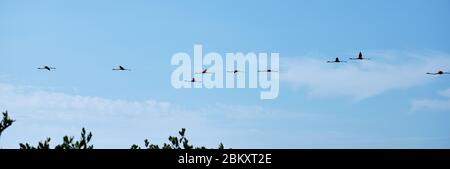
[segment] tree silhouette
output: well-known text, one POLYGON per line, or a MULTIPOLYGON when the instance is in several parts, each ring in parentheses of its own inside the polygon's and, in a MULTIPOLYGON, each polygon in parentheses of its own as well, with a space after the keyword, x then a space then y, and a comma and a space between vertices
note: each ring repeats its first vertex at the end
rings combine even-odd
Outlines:
MULTIPOLYGON (((186 131, 185 127, 181 129, 178 133, 180 137, 174 136, 168 136, 169 143, 164 143, 161 147, 156 144, 150 144, 150 141, 147 139, 144 140, 144 144, 143 148, 138 145, 134 144, 129 148, 134 149, 205 149, 207 148, 203 146, 199 147, 195 147, 189 143, 189 141, 185 135, 186 131)), ((53 149, 93 149, 94 147, 90 142, 93 136, 91 132, 87 133, 85 128, 83 126, 79 140, 74 141, 74 136, 67 136, 67 135, 63 137, 63 143, 56 145, 53 149)), ((39 142, 37 146, 33 146, 28 143, 20 143, 19 146, 20 149, 51 149, 50 144, 51 138, 47 138, 44 140, 39 142)), ((0 124, 0 137, 4 130, 12 125, 15 121, 8 116, 8 111, 2 112, 3 116, 2 120, 0 124)), ((224 144, 220 143, 217 149, 224 149, 224 144)))
POLYGON ((50 149, 50 147, 49 143, 51 139, 49 138, 46 139, 46 140, 39 142, 37 147, 34 147, 27 143, 24 144, 22 143, 19 144, 21 150, 22 149, 50 149))
MULTIPOLYGON (((67 136, 67 135, 63 137, 63 143, 55 146, 54 149, 93 149, 93 145, 88 144, 91 140, 93 135, 90 131, 86 136, 86 132, 85 128, 82 128, 80 140, 74 142, 74 137, 72 136, 67 136)), ((39 142, 37 147, 30 146, 30 144, 26 143, 19 143, 20 149, 50 149, 50 147, 49 143, 51 139, 52 138, 47 138, 46 140, 39 142)))
POLYGON ((6 112, 2 112, 3 117, 1 122, 0 125, 0 139, 1 137, 1 136, 4 130, 10 126, 16 121, 12 119, 8 116, 8 111, 4 111, 6 112))
MULTIPOLYGON (((172 136, 170 136, 168 137, 169 143, 164 143, 162 147, 162 149, 194 149, 194 146, 189 144, 189 140, 185 137, 186 130, 185 128, 181 128, 181 129, 178 133, 180 137, 172 136)), ((149 140, 145 138, 144 143, 144 149, 160 149, 160 147, 159 146, 154 144, 150 144, 149 140)), ((131 149, 142 149, 141 147, 135 144, 134 143, 131 147, 131 149)), ((224 146, 221 142, 218 147, 218 149, 224 149, 224 146)), ((206 149, 206 147, 202 146, 200 147, 195 147, 195 149, 206 149)))

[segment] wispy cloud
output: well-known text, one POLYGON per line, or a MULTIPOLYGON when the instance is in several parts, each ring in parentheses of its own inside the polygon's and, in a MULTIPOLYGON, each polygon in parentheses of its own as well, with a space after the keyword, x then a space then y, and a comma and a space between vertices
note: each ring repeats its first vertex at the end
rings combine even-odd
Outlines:
POLYGON ((43 113, 55 116, 63 115, 67 118, 73 118, 85 116, 94 117, 100 115, 115 115, 119 114, 125 116, 132 116, 146 114, 151 114, 155 116, 162 116, 170 112, 172 107, 169 103, 150 100, 140 102, 136 102, 121 100, 111 100, 99 97, 80 96, 48 91, 32 87, 18 87, 6 84, 0 84, 0 106, 18 110, 21 112, 36 112, 27 114, 31 116, 38 116, 45 115, 43 113), (67 113, 69 112, 79 112, 77 113, 67 113))
POLYGON ((176 105, 171 103, 153 100, 134 101, 109 99, 100 97, 82 96, 56 92, 29 86, 17 86, 0 83, 0 111, 8 109, 17 121, 13 127, 2 137, 2 147, 16 148, 19 142, 36 142, 45 137, 59 138, 63 135, 69 133, 78 134, 80 128, 84 126, 93 131, 96 137, 95 144, 105 147, 125 148, 134 143, 138 143, 149 135, 155 143, 160 143, 165 141, 170 133, 176 134, 179 128, 184 127, 194 132, 189 134, 193 143, 209 146, 215 146, 221 141, 240 141, 232 138, 239 138, 250 133, 259 134, 252 126, 238 128, 227 124, 245 124, 253 119, 275 119, 272 117, 292 117, 287 114, 281 116, 268 109, 258 106, 229 105, 220 103, 198 108, 192 107, 185 108, 181 105, 176 105))
POLYGON ((133 144, 130 140, 135 140, 132 142, 138 142, 149 135, 156 137, 156 141, 163 142, 168 134, 176 132, 179 128, 184 127, 194 130, 200 130, 207 125, 207 121, 199 112, 186 110, 166 102, 151 100, 135 101, 110 99, 99 97, 83 96, 61 93, 33 87, 16 86, 7 84, 0 84, 0 107, 1 111, 7 110, 11 112, 11 116, 17 120, 15 123, 2 138, 2 146, 6 146, 10 148, 17 148, 18 143, 23 142, 36 142, 45 137, 60 138, 65 134, 72 133, 77 135, 81 127, 86 127, 94 132, 97 137, 94 142, 98 145, 108 147, 118 147, 127 148, 127 146, 133 144))
POLYGON ((5 74, 0 74, 0 79, 7 78, 9 76, 5 74))
MULTIPOLYGON (((397 89, 405 89, 420 85, 428 82, 431 78, 424 73, 446 68, 450 65, 450 56, 447 54, 432 52, 424 54, 389 52, 368 53, 367 55, 373 59, 362 61, 350 61, 346 63, 338 64, 329 64, 325 63, 326 59, 311 59, 316 57, 287 58, 281 59, 283 70, 281 73, 281 80, 295 88, 305 88, 308 95, 317 97, 344 96, 359 100, 378 95, 387 91, 397 89)), ((332 57, 327 59, 333 59, 332 57)))
MULTIPOLYGON (((218 103, 197 108, 186 108, 171 103, 152 100, 140 101, 118 100, 96 97, 83 96, 60 93, 34 87, 17 86, 0 83, 0 110, 7 109, 11 112, 11 116, 17 120, 13 126, 6 131, 2 137, 0 145, 4 148, 18 148, 18 143, 25 142, 35 143, 46 137, 51 137, 54 146, 64 134, 78 135, 81 127, 86 127, 94 132, 94 144, 100 148, 127 148, 132 144, 141 143, 144 138, 149 138, 154 143, 161 143, 166 141, 169 134, 175 135, 177 130, 182 127, 187 128, 191 143, 213 147, 222 141, 226 146, 236 148, 259 148, 263 147, 270 148, 324 148, 379 147, 384 148, 388 145, 398 145, 389 140, 381 144, 364 138, 371 137, 371 133, 365 133, 369 136, 361 136, 360 134, 344 132, 337 132, 335 127, 318 129, 316 125, 327 124, 328 117, 318 114, 308 114, 269 109, 261 106, 231 105, 218 103)), ((420 141, 417 145, 423 145, 420 141)))
POLYGON ((450 88, 447 89, 439 92, 440 95, 446 97, 450 98, 450 88))
POLYGON ((414 111, 424 110, 443 111, 450 111, 450 88, 436 93, 444 97, 443 99, 416 99, 411 102, 411 110, 414 111))

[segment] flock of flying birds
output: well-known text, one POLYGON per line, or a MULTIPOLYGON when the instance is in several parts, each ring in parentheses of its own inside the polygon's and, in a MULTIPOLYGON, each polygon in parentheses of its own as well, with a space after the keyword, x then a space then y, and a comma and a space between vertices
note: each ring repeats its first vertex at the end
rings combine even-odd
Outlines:
MULTIPOLYGON (((438 72, 428 72, 425 74, 434 75, 441 75, 450 74, 450 72, 446 72, 441 70, 436 71, 438 72)), ((348 58, 351 60, 370 60, 370 58, 367 58, 363 57, 363 55, 361 51, 358 56, 354 58, 348 58)), ((117 68, 113 68, 112 70, 117 71, 131 71, 131 69, 124 68, 124 67, 119 65, 117 68)), ((342 61, 337 57, 333 60, 327 61, 327 63, 339 63, 348 62, 346 61, 342 61)), ((55 67, 45 66, 37 68, 38 69, 52 71, 50 70, 56 69, 55 67)), ((262 73, 266 72, 265 73, 279 72, 278 71, 270 69, 265 69, 267 70, 258 70, 258 72, 262 73)), ((226 71, 235 75, 245 71, 239 70, 231 70, 233 71, 226 71)), ((208 72, 208 69, 205 69, 201 72, 195 73, 198 74, 209 74, 212 72, 208 72)), ((194 83, 198 82, 202 82, 200 81, 199 81, 194 78, 190 79, 192 80, 185 81, 188 82, 194 83)))
MULTIPOLYGON (((436 71, 438 72, 428 72, 425 74, 434 75, 439 75, 450 74, 450 72, 446 72, 441 70, 436 71)), ((363 57, 363 55, 361 51, 358 56, 359 57, 351 58, 348 59, 352 60, 370 60, 370 58, 367 58, 363 57)), ((336 56, 335 60, 331 61, 327 61, 327 63, 339 63, 348 62, 346 61, 342 61, 337 57, 336 56)))
MULTIPOLYGON (((118 66, 118 68, 114 68, 111 70, 120 71, 131 71, 131 69, 127 69, 122 66, 118 66)), ((56 69, 56 68, 48 66, 45 66, 37 68, 38 69, 46 70, 50 71, 54 69, 56 69)))
MULTIPOLYGON (((270 69, 265 69, 267 70, 259 70, 257 71, 262 73, 266 72, 267 73, 278 72, 278 71, 270 69)), ((241 70, 233 70, 231 71, 226 71, 229 73, 234 73, 232 74, 237 75, 239 73, 245 72, 241 70)), ((211 72, 208 72, 208 69, 204 69, 202 72, 194 73, 197 74, 211 74, 211 72)), ((190 80, 185 82, 198 83, 196 82, 200 83, 201 81, 195 79, 195 77, 190 80)))
MULTIPOLYGON (((131 69, 128 69, 120 65, 116 68, 114 68, 111 70, 118 71, 131 71, 131 69)), ((40 67, 36 69, 38 69, 50 71, 57 68, 53 67, 52 67, 45 65, 47 66, 40 67)), ((257 72, 265 72, 267 73, 278 72, 278 71, 270 69, 265 69, 267 70, 260 70, 257 72)), ((207 70, 209 69, 205 69, 201 72, 195 73, 196 74, 210 74, 212 73, 207 70)), ((232 73, 236 75, 239 73, 243 72, 245 71, 238 70, 234 70, 232 71, 228 71, 226 72, 232 73)), ((187 82, 196 83, 202 81, 200 81, 195 78, 190 79, 192 80, 185 81, 187 82)))
MULTIPOLYGON (((370 58, 367 58, 363 57, 363 55, 361 51, 358 56, 359 57, 351 58, 348 59, 352 60, 370 60, 370 58)), ((346 61, 341 61, 337 56, 334 61, 327 61, 327 63, 335 63, 348 62, 346 61)))

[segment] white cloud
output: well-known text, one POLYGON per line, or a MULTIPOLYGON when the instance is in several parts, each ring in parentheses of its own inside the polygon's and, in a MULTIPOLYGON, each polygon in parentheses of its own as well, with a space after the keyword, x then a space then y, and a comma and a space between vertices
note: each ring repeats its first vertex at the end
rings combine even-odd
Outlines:
POLYGON ((438 94, 444 97, 447 97, 444 99, 417 99, 412 101, 411 103, 411 107, 412 111, 426 110, 441 111, 450 111, 450 88, 439 92, 438 93, 438 94))
POLYGON ((98 145, 106 147, 118 147, 126 148, 133 143, 138 143, 149 135, 157 138, 151 138, 158 143, 165 142, 167 136, 171 133, 175 133, 182 127, 199 132, 208 125, 206 119, 201 112, 186 110, 166 102, 162 102, 153 100, 135 101, 105 99, 107 98, 73 95, 49 91, 33 87, 14 86, 0 83, 0 111, 8 110, 13 118, 17 120, 13 126, 8 131, 2 135, 1 143, 2 147, 17 148, 19 142, 29 142, 34 144, 45 137, 50 137, 57 140, 52 143, 54 143, 65 134, 78 135, 82 126, 94 132, 94 136, 98 136, 93 140, 98 145))
MULTIPOLYGON (((188 129, 188 136, 193 144, 214 147, 221 141, 228 147, 237 148, 334 148, 368 147, 392 145, 398 145, 388 140, 382 144, 371 142, 365 142, 359 133, 337 132, 336 124, 318 130, 317 126, 328 126, 329 118, 322 114, 307 114, 277 110, 272 110, 259 106, 228 105, 219 103, 199 108, 185 108, 170 103, 151 100, 142 101, 113 100, 100 97, 93 97, 73 95, 49 91, 33 87, 22 87, 0 83, 0 110, 8 109, 12 117, 18 121, 3 134, 0 143, 1 148, 18 148, 18 143, 28 142, 34 144, 46 137, 52 137, 51 146, 61 142, 62 136, 67 134, 78 136, 81 127, 85 127, 94 133, 93 144, 99 148, 128 148, 132 144, 142 144, 143 139, 149 138, 152 143, 160 144, 167 141, 167 135, 176 135, 179 128, 184 127, 188 129)), ((421 141, 418 147, 424 145, 421 141)))
POLYGON ((450 98, 450 88, 445 90, 444 90, 438 93, 441 95, 445 97, 446 97, 450 98))
POLYGON ((122 115, 133 116, 145 114, 149 114, 155 116, 162 116, 171 112, 171 106, 169 103, 150 100, 140 102, 136 102, 121 100, 113 100, 97 97, 87 97, 47 91, 31 87, 16 87, 12 85, 4 84, 0 84, 0 106, 7 107, 11 110, 18 110, 18 112, 37 112, 35 113, 29 113, 23 115, 32 116, 40 116, 45 115, 60 116, 66 118, 73 118, 89 116, 89 117, 115 115, 122 115))
POLYGON ((393 89, 405 89, 426 83, 433 78, 424 73, 446 68, 450 65, 450 56, 446 54, 438 53, 420 54, 386 52, 380 53, 370 53, 366 55, 372 60, 358 61, 350 61, 346 63, 336 64, 327 64, 325 59, 310 59, 314 57, 290 58, 285 58, 281 60, 283 69, 280 76, 282 81, 296 88, 306 88, 308 95, 317 97, 344 96, 359 100, 374 96, 393 89))
POLYGON ((432 110, 437 111, 435 110, 442 111, 449 111, 450 109, 450 100, 429 99, 428 99, 424 99, 420 100, 413 100, 412 103, 412 109, 413 111, 424 110, 432 110))
MULTIPOLYGON (((18 121, 2 135, 0 146, 10 148, 17 148, 19 143, 23 142, 36 143, 47 136, 56 140, 51 143, 58 143, 64 134, 78 135, 81 127, 85 127, 94 132, 94 144, 101 147, 128 148, 131 144, 140 143, 149 136, 153 143, 159 143, 166 142, 168 134, 176 135, 178 130, 183 127, 188 129, 188 134, 193 144, 214 147, 221 141, 238 142, 246 137, 250 137, 249 133, 258 134, 251 126, 247 128, 238 128, 228 124, 232 122, 246 125, 249 120, 263 118, 270 119, 281 114, 274 114, 269 110, 259 106, 249 106, 217 104, 199 108, 192 107, 186 108, 166 102, 151 100, 138 101, 116 100, 99 97, 81 96, 55 92, 28 86, 17 86, 0 83, 0 111, 8 110, 13 118, 18 121), (236 140, 232 138, 243 138, 236 140)), ((241 142, 240 147, 246 144, 241 142)))

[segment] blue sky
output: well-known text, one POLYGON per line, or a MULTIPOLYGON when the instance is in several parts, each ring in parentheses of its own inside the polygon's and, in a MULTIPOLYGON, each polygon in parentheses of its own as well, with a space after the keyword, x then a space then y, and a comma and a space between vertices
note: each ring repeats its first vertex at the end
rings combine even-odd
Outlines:
POLYGON ((368 0, 322 1, 145 1, 40 1, 2 0, 0 6, 0 110, 9 110, 16 123, 1 136, 0 147, 17 148, 20 142, 36 143, 48 136, 52 136, 54 145, 66 134, 77 135, 83 126, 94 132, 94 144, 99 148, 126 148, 148 137, 154 143, 163 143, 169 135, 175 135, 180 127, 186 127, 193 144, 214 147, 221 141, 228 147, 239 148, 450 148, 450 76, 431 77, 424 74, 439 69, 450 71, 450 9, 450 2, 445 0, 427 1, 423 0, 393 1, 368 0), (280 96, 274 100, 259 100, 259 89, 174 89, 170 83, 170 76, 175 67, 170 64, 171 56, 178 52, 193 53, 193 44, 202 44, 204 52, 280 52, 280 96), (329 59, 337 57, 347 58, 356 55, 360 51, 373 60, 334 65, 323 63, 329 59), (130 68, 132 72, 114 72, 110 69, 120 64, 130 68), (57 66, 57 71, 49 72, 36 70, 43 65, 57 66))

